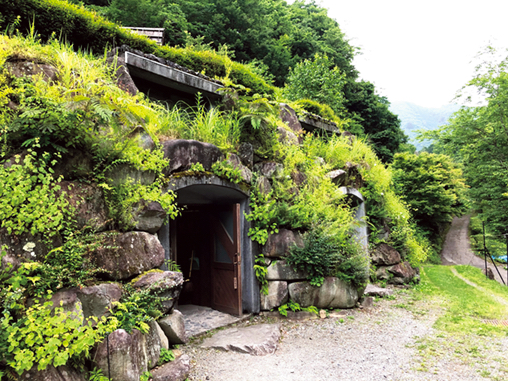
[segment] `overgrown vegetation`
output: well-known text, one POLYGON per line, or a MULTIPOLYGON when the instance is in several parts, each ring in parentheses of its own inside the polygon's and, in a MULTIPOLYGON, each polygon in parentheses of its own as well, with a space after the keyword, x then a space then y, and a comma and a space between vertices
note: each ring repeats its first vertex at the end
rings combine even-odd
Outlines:
MULTIPOLYGON (((312 283, 319 286, 324 276, 333 275, 360 287, 367 281, 369 263, 367 254, 359 248, 352 237, 355 226, 354 209, 342 192, 326 175, 333 170, 343 168, 349 163, 358 169, 349 180, 360 184, 367 200, 377 205, 378 214, 390 218, 390 224, 404 233, 395 236, 405 258, 415 263, 425 260, 426 249, 414 236, 414 230, 409 223, 409 212, 391 190, 391 174, 365 141, 338 135, 327 139, 311 134, 302 134, 302 144, 283 144, 278 140, 277 127, 287 129, 280 119, 278 102, 261 94, 248 95, 238 86, 229 89, 231 103, 222 110, 205 108, 200 102, 195 108, 178 105, 171 109, 146 99, 143 94, 130 96, 117 87, 113 79, 113 69, 105 64, 105 57, 97 58, 88 53, 77 53, 69 46, 52 37, 43 45, 33 29, 29 36, 0 36, 0 115, 2 139, 0 149, 0 192, 8 192, 1 199, 2 227, 10 234, 55 237, 59 240, 47 242, 49 255, 32 256, 33 244, 26 246, 27 258, 22 258, 19 268, 5 268, 0 274, 1 309, 0 325, 11 328, 0 333, 0 348, 7 362, 7 371, 21 373, 36 363, 42 369, 50 364, 58 365, 71 360, 76 364, 82 364, 91 347, 113 329, 148 331, 147 321, 161 316, 160 300, 149 293, 125 287, 122 299, 118 302, 108 318, 79 329, 70 317, 57 308, 49 320, 51 305, 44 305, 46 296, 64 288, 87 286, 102 279, 102 270, 93 266, 89 256, 102 244, 89 226, 79 230, 66 197, 53 173, 72 152, 85 152, 91 164, 78 178, 81 182, 97 185, 105 193, 109 214, 108 229, 129 231, 133 226, 132 213, 141 202, 157 201, 172 219, 179 213, 173 192, 163 192, 169 178, 162 173, 168 164, 159 145, 162 140, 176 138, 196 139, 216 144, 225 155, 236 152, 241 142, 252 142, 258 160, 271 160, 277 168, 270 180, 271 192, 251 187, 251 212, 247 217, 252 223, 251 238, 261 244, 265 243, 268 235, 284 227, 305 232, 305 251, 293 251, 291 259, 295 266, 310 270, 312 283), (18 62, 35 64, 37 75, 19 78, 12 74, 11 67, 18 62), (34 355, 28 348, 35 335, 46 352, 34 355), (53 325, 64 320, 65 330, 55 333, 53 325), (130 171, 137 173, 131 180, 117 177, 130 171), (153 142, 148 150, 142 144, 144 138, 153 142), (45 337, 44 329, 53 335, 45 337), (35 298, 41 302, 27 303, 35 298), (38 322, 31 326, 30 319, 38 322)), ((212 172, 233 182, 242 182, 241 171, 226 161, 213 164, 212 172)), ((89 21, 87 12, 57 0, 51 0, 51 4, 69 12, 68 17, 89 21)), ((256 272, 262 279, 263 267, 258 260, 256 272)), ((369 222, 376 223, 376 213, 369 215, 369 222)), ((205 168, 194 165, 190 170, 201 171, 205 168)))

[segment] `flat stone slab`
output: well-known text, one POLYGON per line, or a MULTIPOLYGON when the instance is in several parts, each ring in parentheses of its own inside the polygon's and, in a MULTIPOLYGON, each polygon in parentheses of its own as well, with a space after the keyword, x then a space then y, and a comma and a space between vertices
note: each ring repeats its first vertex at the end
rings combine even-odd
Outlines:
POLYGON ((230 328, 223 331, 220 331, 210 338, 206 339, 201 346, 204 348, 212 348, 225 351, 232 351, 259 356, 275 353, 281 335, 280 330, 280 324, 261 324, 248 327, 240 328, 230 328))
POLYGON ((370 284, 368 284, 364 292, 364 295, 369 296, 376 296, 381 297, 390 296, 393 294, 393 290, 385 288, 378 287, 374 285, 370 284))
POLYGON ((194 305, 181 305, 176 308, 183 314, 187 338, 199 335, 213 329, 229 325, 237 322, 242 319, 207 307, 194 305))

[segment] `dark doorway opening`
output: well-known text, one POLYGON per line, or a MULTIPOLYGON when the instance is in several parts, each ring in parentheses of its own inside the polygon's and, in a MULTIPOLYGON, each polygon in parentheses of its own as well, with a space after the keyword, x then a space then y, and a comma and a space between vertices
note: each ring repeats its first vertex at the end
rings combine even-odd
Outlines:
POLYGON ((169 189, 176 192, 178 205, 183 208, 182 215, 162 227, 157 234, 165 250, 166 258, 175 261, 181 268, 184 279, 191 279, 184 283, 186 288, 179 299, 179 305, 189 305, 209 307, 216 310, 239 316, 245 313, 259 313, 259 288, 254 271, 254 260, 257 250, 248 235, 250 224, 244 217, 249 211, 248 194, 238 185, 214 176, 187 176, 172 179, 169 189))
POLYGON ((241 247, 241 221, 240 204, 236 203, 212 205, 187 205, 181 216, 175 219, 170 230, 175 233, 171 240, 172 246, 173 260, 179 265, 186 280, 179 301, 179 305, 190 304, 207 306, 220 311, 230 313, 238 316, 242 314, 241 247))

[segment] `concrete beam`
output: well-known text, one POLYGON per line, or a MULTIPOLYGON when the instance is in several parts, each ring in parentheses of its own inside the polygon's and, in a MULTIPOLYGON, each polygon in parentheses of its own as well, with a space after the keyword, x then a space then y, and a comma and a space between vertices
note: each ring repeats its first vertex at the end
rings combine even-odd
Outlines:
POLYGON ((125 61, 132 77, 137 77, 170 88, 191 94, 195 94, 199 91, 209 98, 216 99, 221 98, 217 91, 222 85, 205 79, 178 69, 160 63, 127 51, 125 53, 125 61))
POLYGON ((308 116, 303 116, 305 117, 299 118, 299 122, 306 131, 312 131, 320 130, 328 134, 340 134, 340 130, 335 123, 328 123, 324 120, 315 119, 308 116))

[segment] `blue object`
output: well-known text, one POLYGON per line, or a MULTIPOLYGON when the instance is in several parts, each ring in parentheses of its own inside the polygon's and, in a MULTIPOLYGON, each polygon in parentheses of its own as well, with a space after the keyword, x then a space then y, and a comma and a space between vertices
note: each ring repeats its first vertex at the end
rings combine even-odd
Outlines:
POLYGON ((497 256, 496 260, 503 263, 507 263, 508 262, 507 259, 507 255, 502 256, 498 257, 497 256))

